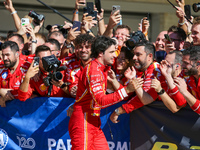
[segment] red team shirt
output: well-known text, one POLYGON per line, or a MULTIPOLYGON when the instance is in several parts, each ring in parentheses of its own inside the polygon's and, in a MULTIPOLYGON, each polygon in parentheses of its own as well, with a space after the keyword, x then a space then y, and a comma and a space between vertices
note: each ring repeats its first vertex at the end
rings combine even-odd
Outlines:
POLYGON ((28 69, 30 65, 30 63, 25 61, 19 61, 18 67, 17 68, 13 74, 11 74, 10 69, 6 68, 5 66, 1 64, 0 67, 0 88, 6 88, 13 89, 13 91, 11 91, 11 92, 15 98, 16 99, 18 99, 18 90, 20 86, 20 85, 22 82, 26 72, 27 72, 28 69))
MULTIPOLYGON (((40 76, 40 77, 39 81, 35 82, 31 77, 29 85, 28 90, 27 92, 24 92, 19 89, 18 94, 19 92, 19 100, 24 101, 29 98, 30 98, 33 92, 34 92, 40 95, 40 96, 47 97, 49 87, 45 86, 44 82, 43 81, 44 78, 47 77, 47 73, 42 72, 40 76)), ((52 88, 50 97, 69 97, 62 89, 53 85, 52 88)), ((61 72, 64 76, 64 71, 62 71, 61 72)))

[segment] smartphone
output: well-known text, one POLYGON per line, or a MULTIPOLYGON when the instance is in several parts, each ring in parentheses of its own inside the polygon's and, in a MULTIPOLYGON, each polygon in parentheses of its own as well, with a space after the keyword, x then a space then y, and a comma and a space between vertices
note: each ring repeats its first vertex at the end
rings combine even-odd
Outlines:
POLYGON ((101 10, 101 0, 95 0, 95 5, 99 13, 103 12, 101 10))
MULTIPOLYGON (((119 10, 120 10, 120 5, 113 5, 112 8, 112 14, 119 10)), ((119 14, 120 14, 120 13, 119 12, 119 14)))
POLYGON ((33 67, 37 66, 38 64, 39 66, 39 62, 40 58, 38 57, 34 57, 34 62, 33 67))
POLYGON ((87 2, 87 12, 90 17, 91 15, 92 13, 93 15, 94 10, 94 6, 93 2, 87 2))
POLYGON ((72 30, 73 29, 77 27, 79 28, 74 31, 80 31, 81 26, 81 22, 79 21, 74 21, 73 24, 72 30))
POLYGON ((184 6, 185 12, 185 13, 188 19, 189 18, 190 20, 191 14, 191 6, 190 5, 186 5, 184 6))
POLYGON ((21 21, 21 26, 27 25, 31 22, 29 22, 29 18, 22 18, 21 21))
POLYGON ((172 42, 168 34, 164 34, 165 39, 170 43, 172 43, 172 42))

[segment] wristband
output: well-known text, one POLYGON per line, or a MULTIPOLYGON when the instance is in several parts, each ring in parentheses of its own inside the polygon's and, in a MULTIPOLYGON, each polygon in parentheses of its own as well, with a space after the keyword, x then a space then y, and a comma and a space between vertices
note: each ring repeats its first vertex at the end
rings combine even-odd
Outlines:
POLYGON ((10 14, 12 15, 18 12, 16 11, 14 11, 10 14))
POLYGON ((97 21, 99 22, 105 18, 102 18, 97 21))
POLYGON ((183 23, 180 23, 178 19, 178 24, 182 26, 183 25, 186 23, 186 18, 183 23))
POLYGON ((87 30, 86 33, 88 34, 92 32, 91 30, 87 30))
POLYGON ((119 116, 120 115, 118 107, 116 110, 115 108, 115 113, 119 116))
POLYGON ((63 88, 67 86, 67 84, 63 83, 60 88, 62 89, 63 88))
POLYGON ((37 43, 37 40, 32 40, 32 43, 37 43))
POLYGON ((77 10, 73 10, 73 14, 78 14, 80 12, 77 10))

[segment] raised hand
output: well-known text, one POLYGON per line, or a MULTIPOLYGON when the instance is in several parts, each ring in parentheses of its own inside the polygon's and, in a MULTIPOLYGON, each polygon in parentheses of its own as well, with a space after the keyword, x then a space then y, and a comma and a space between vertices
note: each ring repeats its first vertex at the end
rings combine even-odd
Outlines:
POLYGON ((134 67, 132 65, 131 69, 130 67, 124 72, 124 76, 128 79, 130 79, 128 80, 132 79, 136 77, 136 71, 134 67))

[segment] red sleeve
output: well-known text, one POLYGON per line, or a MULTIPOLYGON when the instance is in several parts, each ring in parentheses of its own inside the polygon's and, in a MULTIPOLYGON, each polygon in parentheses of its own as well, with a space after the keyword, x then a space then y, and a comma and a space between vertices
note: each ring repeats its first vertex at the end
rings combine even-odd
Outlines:
POLYGON ((15 99, 18 99, 18 90, 19 89, 10 91, 12 95, 13 95, 15 99))
POLYGON ((200 115, 200 101, 197 99, 195 104, 192 106, 191 105, 191 109, 195 112, 200 115))
MULTIPOLYGON (((137 95, 131 99, 126 103, 122 105, 123 108, 126 112, 127 113, 133 112, 132 111, 137 109, 145 105, 140 101, 140 100, 137 95)), ((152 100, 156 100, 158 96, 157 92, 152 88, 150 89, 147 91, 146 92, 154 99, 152 100)))
POLYGON ((187 102, 184 97, 179 91, 177 87, 173 88, 175 89, 170 89, 169 92, 169 96, 175 101, 178 106, 184 106, 188 103, 187 102))
POLYGON ((103 77, 106 77, 105 72, 102 72, 101 69, 97 68, 97 66, 95 66, 92 68, 90 68, 90 64, 87 68, 86 77, 87 78, 88 90, 93 98, 93 99, 98 106, 102 108, 104 108, 110 106, 119 102, 123 100, 124 100, 124 98, 128 96, 128 95, 124 87, 118 90, 113 93, 109 94, 106 95, 105 82, 107 82, 107 77, 106 79, 103 77))
POLYGON ((25 101, 31 97, 32 93, 32 90, 29 85, 29 88, 27 92, 23 92, 19 87, 18 94, 18 99, 21 101, 25 101))

